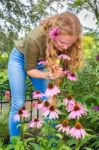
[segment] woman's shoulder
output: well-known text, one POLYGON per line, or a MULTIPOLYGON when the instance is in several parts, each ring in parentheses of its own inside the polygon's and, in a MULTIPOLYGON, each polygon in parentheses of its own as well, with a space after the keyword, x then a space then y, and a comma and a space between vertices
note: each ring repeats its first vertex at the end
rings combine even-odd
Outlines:
POLYGON ((40 25, 36 27, 30 31, 27 37, 28 38, 30 38, 36 41, 43 37, 44 36, 46 36, 45 32, 43 31, 43 27, 40 25))
POLYGON ((30 40, 32 39, 38 46, 40 50, 40 52, 41 54, 43 50, 44 51, 46 48, 46 35, 44 31, 42 26, 39 26, 35 28, 31 31, 30 32, 28 35, 27 40, 31 41, 30 40))

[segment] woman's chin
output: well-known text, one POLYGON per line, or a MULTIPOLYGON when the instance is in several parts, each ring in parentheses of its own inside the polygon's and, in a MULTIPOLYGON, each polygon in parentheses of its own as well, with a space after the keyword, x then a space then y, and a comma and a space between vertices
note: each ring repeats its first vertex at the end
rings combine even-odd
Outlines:
POLYGON ((65 49, 58 48, 58 51, 62 51, 61 52, 65 50, 65 49))

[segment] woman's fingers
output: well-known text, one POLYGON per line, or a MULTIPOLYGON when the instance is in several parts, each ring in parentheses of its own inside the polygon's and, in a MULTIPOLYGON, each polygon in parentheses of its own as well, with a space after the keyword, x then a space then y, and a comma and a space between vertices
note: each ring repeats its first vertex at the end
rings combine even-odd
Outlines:
POLYGON ((60 68, 57 68, 59 69, 54 72, 55 73, 49 72, 49 75, 50 79, 55 79, 63 76, 61 75, 63 74, 62 71, 64 69, 60 68))

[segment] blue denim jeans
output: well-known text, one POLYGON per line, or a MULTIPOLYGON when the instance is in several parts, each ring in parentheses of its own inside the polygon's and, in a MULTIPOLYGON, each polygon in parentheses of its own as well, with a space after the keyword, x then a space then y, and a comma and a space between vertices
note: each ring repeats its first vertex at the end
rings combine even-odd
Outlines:
MULTIPOLYGON (((10 56, 8 64, 8 75, 9 81, 11 92, 12 99, 11 102, 11 107, 9 117, 9 125, 10 141, 11 144, 11 137, 15 136, 19 136, 20 134, 20 127, 16 127, 21 123, 19 122, 15 122, 14 119, 15 114, 17 113, 20 108, 24 105, 25 101, 26 84, 26 79, 27 75, 25 69, 24 53, 23 55, 17 48, 13 48, 13 49, 10 56)), ((49 81, 45 79, 37 78, 35 78, 29 77, 31 81, 33 86, 34 86, 35 90, 39 90, 43 93, 44 93, 47 87, 49 81)), ((43 65, 37 65, 36 68, 42 71, 45 69, 43 65)), ((43 97, 42 100, 46 100, 48 99, 47 97, 43 97)))

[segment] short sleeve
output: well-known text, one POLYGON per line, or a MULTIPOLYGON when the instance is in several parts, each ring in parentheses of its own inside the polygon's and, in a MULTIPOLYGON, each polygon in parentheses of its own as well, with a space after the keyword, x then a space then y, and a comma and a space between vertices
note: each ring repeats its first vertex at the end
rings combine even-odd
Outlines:
POLYGON ((38 46, 34 40, 30 38, 29 37, 26 41, 25 46, 25 54, 24 52, 25 59, 25 70, 28 71, 36 67, 38 58, 39 56, 39 51, 40 51, 38 46))

